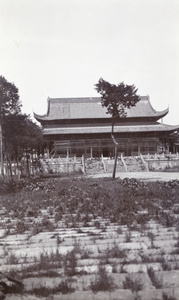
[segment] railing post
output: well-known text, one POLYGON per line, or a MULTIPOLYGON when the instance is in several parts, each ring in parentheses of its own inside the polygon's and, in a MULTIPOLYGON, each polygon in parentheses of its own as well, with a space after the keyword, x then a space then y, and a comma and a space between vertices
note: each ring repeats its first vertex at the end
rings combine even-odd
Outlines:
POLYGON ((105 174, 107 170, 106 171, 106 166, 103 158, 103 154, 101 154, 101 159, 103 166, 105 174))
POLYGON ((101 158, 104 170, 105 174, 107 172, 105 163, 103 158, 103 154, 101 154, 101 158))
POLYGON ((84 153, 82 156, 82 170, 84 174, 85 172, 85 162, 84 153))
POLYGON ((128 171, 127 168, 127 166, 123 157, 122 152, 121 155, 121 160, 124 166, 126 173, 128 171))
POLYGON ((145 161, 143 156, 141 152, 140 154, 140 157, 143 164, 147 172, 149 171, 149 168, 147 162, 145 161))

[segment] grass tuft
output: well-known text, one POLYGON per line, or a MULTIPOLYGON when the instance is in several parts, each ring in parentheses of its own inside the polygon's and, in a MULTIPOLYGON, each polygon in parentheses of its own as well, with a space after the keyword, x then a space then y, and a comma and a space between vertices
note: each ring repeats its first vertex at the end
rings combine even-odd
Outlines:
POLYGON ((66 294, 71 293, 75 291, 75 288, 72 288, 70 284, 69 284, 67 280, 63 281, 57 286, 52 288, 51 287, 47 287, 43 285, 39 285, 38 287, 35 287, 27 293, 32 294, 41 297, 49 297, 47 296, 52 295, 58 293, 66 294))
POLYGON ((132 275, 127 275, 125 278, 124 282, 123 280, 123 288, 126 289, 130 289, 133 293, 136 292, 137 292, 143 289, 143 283, 141 279, 140 278, 136 278, 134 279, 132 275))
POLYGON ((107 274, 105 267, 104 267, 100 265, 98 269, 98 272, 95 278, 95 281, 91 281, 91 283, 90 287, 94 293, 98 292, 99 291, 112 291, 114 289, 114 285, 113 280, 111 276, 107 274))

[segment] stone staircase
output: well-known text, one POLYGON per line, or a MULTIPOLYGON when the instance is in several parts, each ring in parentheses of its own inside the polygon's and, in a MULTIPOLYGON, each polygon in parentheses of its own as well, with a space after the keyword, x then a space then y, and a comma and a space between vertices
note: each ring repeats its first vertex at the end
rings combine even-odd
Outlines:
MULTIPOLYGON (((108 160, 104 160, 105 169, 107 173, 112 173, 113 171, 114 163, 114 159, 110 159, 108 160)), ((118 159, 116 168, 116 172, 126 172, 125 168, 121 160, 122 159, 118 159)))
MULTIPOLYGON (((82 159, 80 158, 70 159, 56 158, 52 158, 48 160, 41 160, 41 167, 44 173, 47 174, 70 173, 76 172, 80 170, 83 172, 85 171, 86 174, 108 173, 112 173, 113 171, 114 163, 114 159, 107 158, 101 159, 103 158, 99 158, 85 159, 82 164, 82 159)), ((117 161, 116 172, 137 172, 146 171, 146 170, 142 161, 140 157, 136 157, 132 156, 133 157, 120 157, 117 161)))
POLYGON ((104 167, 103 163, 101 159, 97 159, 93 158, 94 159, 86 159, 85 162, 85 173, 88 174, 104 173, 104 167))
POLYGON ((145 166, 144 166, 140 157, 136 157, 132 156, 133 157, 124 157, 124 160, 127 167, 127 171, 130 172, 141 172, 146 171, 145 166))
POLYGON ((62 158, 58 157, 60 158, 41 159, 40 162, 41 168, 43 173, 46 174, 72 173, 77 172, 82 172, 83 167, 81 158, 62 158))

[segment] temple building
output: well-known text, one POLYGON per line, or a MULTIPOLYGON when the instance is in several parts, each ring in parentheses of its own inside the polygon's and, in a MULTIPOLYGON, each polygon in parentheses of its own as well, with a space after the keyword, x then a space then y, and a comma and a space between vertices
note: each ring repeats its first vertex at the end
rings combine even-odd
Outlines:
MULTIPOLYGON (((46 140, 48 152, 53 153, 61 157, 68 156, 80 156, 83 154, 87 157, 100 157, 101 155, 110 157, 114 156, 114 145, 111 138, 111 115, 107 114, 106 108, 102 107, 100 97, 92 98, 48 98, 48 109, 46 115, 38 115, 34 113, 34 116, 38 122, 40 122, 43 128, 43 134, 46 140)), ((121 118, 116 122, 114 129, 115 137, 119 144, 119 154, 121 153, 125 156, 130 156, 142 154, 147 154, 175 152, 175 148, 171 137, 173 133, 179 131, 179 126, 165 125, 162 120, 164 116, 168 114, 169 110, 159 111, 154 110, 151 104, 148 96, 142 96, 136 106, 126 109, 127 117, 121 118)))

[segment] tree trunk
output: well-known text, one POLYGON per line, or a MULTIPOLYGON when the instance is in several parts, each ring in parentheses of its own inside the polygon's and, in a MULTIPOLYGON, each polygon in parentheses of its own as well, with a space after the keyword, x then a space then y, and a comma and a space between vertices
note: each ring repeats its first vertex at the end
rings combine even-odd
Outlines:
POLYGON ((8 151, 8 145, 6 139, 4 139, 4 143, 5 153, 6 159, 7 173, 7 177, 9 182, 9 174, 10 172, 10 177, 11 181, 13 181, 12 170, 12 163, 11 158, 10 151, 8 151))
POLYGON ((9 156, 11 155, 8 155, 7 160, 8 165, 9 163, 9 168, 11 181, 13 181, 12 168, 12 162, 9 156))
POLYGON ((115 179, 116 169, 117 164, 118 152, 118 145, 115 144, 115 155, 114 164, 113 171, 113 175, 112 179, 115 179))
POLYGON ((26 147, 26 161, 27 171, 27 175, 28 179, 30 176, 29 163, 29 155, 26 147))
POLYGON ((115 146, 115 154, 114 161, 113 174, 112 179, 115 179, 116 169, 117 164, 118 152, 118 144, 114 137, 114 128, 115 120, 113 120, 112 123, 112 128, 111 137, 113 142, 115 146))
POLYGON ((4 168, 3 153, 3 146, 2 131, 2 127, 0 122, 0 155, 1 167, 1 171, 0 171, 3 181, 4 179, 4 168))

